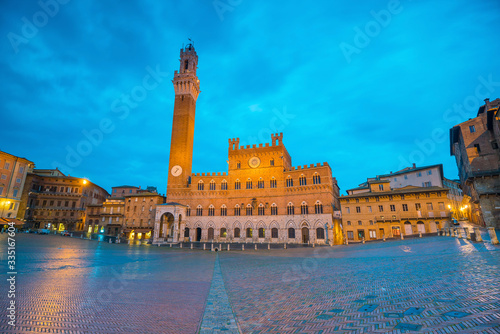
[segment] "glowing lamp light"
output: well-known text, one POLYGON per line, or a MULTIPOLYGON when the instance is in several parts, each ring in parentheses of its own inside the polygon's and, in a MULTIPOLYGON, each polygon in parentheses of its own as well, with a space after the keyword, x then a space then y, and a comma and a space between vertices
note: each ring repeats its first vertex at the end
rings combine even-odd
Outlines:
POLYGON ((84 185, 87 184, 87 180, 84 179, 83 182, 84 185))
POLYGON ((451 209, 451 205, 448 205, 448 208, 451 209))

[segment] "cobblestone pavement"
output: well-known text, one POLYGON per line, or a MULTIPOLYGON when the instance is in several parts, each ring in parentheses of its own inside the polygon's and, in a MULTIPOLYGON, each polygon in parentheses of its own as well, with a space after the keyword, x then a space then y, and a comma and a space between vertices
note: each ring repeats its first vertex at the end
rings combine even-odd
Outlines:
POLYGON ((427 238, 327 248, 305 249, 291 249, 286 252, 261 251, 257 252, 223 253, 220 259, 222 271, 232 306, 241 330, 245 333, 391 333, 414 332, 439 333, 500 333, 500 248, 491 244, 473 243, 467 240, 436 236, 427 238))
POLYGON ((214 268, 214 274, 203 318, 200 330, 200 334, 219 333, 224 333, 231 334, 239 332, 230 304, 226 291, 220 268, 219 258, 217 257, 214 268))
POLYGON ((200 324, 213 273, 215 254, 208 252, 169 249, 149 246, 132 246, 120 244, 110 244, 59 236, 17 234, 16 241, 18 275, 16 285, 17 325, 14 331, 8 324, 5 314, 7 305, 6 258, 6 234, 0 235, 2 279, 0 285, 0 333, 26 333, 33 332, 56 333, 196 333, 200 324))
MULTIPOLYGON (((331 247, 299 248, 284 250, 246 250, 216 253, 205 251, 162 247, 118 245, 65 237, 21 234, 17 236, 17 326, 14 330, 6 323, 7 280, 0 280, 0 333, 190 333, 237 332, 236 324, 243 333, 459 333, 500 333, 500 246, 449 237, 431 237, 331 247), (231 321, 231 308, 237 324, 231 321)), ((6 234, 0 236, 0 268, 6 273, 6 234)))

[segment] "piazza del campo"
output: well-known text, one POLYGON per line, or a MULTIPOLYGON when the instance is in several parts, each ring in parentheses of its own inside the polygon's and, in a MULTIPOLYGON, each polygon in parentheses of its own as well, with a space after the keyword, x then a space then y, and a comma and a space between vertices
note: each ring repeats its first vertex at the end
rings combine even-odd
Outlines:
POLYGON ((178 5, 151 2, 145 7, 132 2, 120 5, 44 0, 24 7, 10 0, 3 5, 6 60, 0 67, 8 82, 1 107, 4 135, 0 143, 0 267, 4 273, 0 291, 0 333, 440 333, 500 333, 500 84, 494 71, 498 46, 483 43, 486 38, 492 38, 489 22, 498 22, 500 7, 488 0, 473 4, 418 4, 414 2, 358 3, 368 14, 365 25, 358 22, 364 16, 347 1, 333 5, 321 0, 317 7, 219 0, 201 6, 190 0, 178 5), (131 74, 122 66, 159 55, 170 65, 143 66, 142 79, 124 94, 116 93, 131 74), (447 50, 434 54, 439 66, 411 54, 426 44, 411 36, 417 31, 447 50), (452 78, 472 56, 476 58, 470 86, 452 78), (254 94, 264 101, 287 100, 288 110, 265 112, 265 103, 252 103, 254 94), (196 26, 198 38, 158 45, 164 24, 169 37, 183 38, 196 26), (471 48, 454 53, 457 41, 477 38, 485 49, 480 52, 471 48), (452 97, 464 100, 442 113, 420 109, 452 104, 452 97), (464 33, 434 34, 445 22, 464 33), (475 30, 468 30, 478 14, 485 15, 475 30), (423 10, 433 18, 425 22, 417 18, 423 10), (323 28, 332 25, 337 31, 329 38, 323 28), (297 24, 293 27, 278 17, 278 12, 297 24), (110 108, 105 114, 94 111, 104 104, 110 108), (441 87, 451 85, 440 93, 424 86, 441 87), (418 25, 418 29, 404 25, 407 21, 418 25), (344 33, 346 22, 355 27, 344 33), (411 38, 412 46, 401 46, 411 38), (280 37, 270 44, 269 36, 280 37))

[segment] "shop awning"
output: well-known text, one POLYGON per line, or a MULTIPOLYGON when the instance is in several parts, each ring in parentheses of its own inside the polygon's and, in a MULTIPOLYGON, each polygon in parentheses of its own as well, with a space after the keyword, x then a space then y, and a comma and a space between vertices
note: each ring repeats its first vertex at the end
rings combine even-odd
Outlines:
POLYGON ((24 222, 14 218, 0 218, 0 224, 3 225, 8 224, 13 222, 15 227, 22 227, 24 224, 24 222))

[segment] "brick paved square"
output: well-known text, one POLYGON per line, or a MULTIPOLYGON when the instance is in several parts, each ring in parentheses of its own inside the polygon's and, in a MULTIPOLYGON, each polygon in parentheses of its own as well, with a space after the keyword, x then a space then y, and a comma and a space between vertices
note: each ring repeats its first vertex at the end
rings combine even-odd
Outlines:
MULTIPOLYGON (((58 236, 18 235, 17 315, 17 326, 14 330, 6 323, 6 298, 0 298, 0 333, 52 332, 57 333, 297 333, 393 333, 411 331, 426 333, 500 333, 500 288, 498 282, 500 271, 500 247, 483 245, 464 240, 438 237, 344 246, 328 247, 219 252, 161 247, 118 245, 58 236)), ((2 249, 1 268, 6 273, 6 256, 2 249)), ((0 284, 2 293, 6 293, 6 282, 0 284)), ((5 235, 0 235, 0 242, 5 243, 5 235)))

